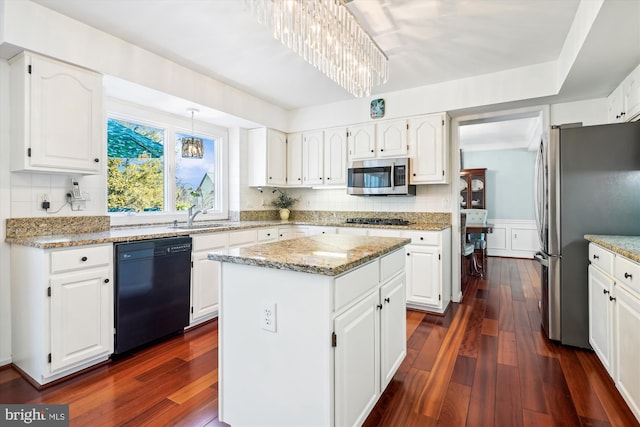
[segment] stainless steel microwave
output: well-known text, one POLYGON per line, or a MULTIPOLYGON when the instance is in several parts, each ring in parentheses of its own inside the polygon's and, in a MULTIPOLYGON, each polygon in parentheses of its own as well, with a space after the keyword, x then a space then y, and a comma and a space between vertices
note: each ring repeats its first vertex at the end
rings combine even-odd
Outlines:
POLYGON ((374 159, 350 162, 347 172, 347 193, 353 195, 381 196, 398 195, 416 195, 415 185, 409 185, 409 158, 390 158, 388 159, 374 159))

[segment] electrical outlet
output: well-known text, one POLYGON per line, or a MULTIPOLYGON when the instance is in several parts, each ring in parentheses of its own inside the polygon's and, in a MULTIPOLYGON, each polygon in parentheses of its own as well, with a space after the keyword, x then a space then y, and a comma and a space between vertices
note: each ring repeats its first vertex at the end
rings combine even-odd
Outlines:
POLYGON ((277 319, 276 304, 272 302, 264 302, 261 307, 260 318, 261 328, 268 331, 272 332, 276 332, 276 321, 277 319))

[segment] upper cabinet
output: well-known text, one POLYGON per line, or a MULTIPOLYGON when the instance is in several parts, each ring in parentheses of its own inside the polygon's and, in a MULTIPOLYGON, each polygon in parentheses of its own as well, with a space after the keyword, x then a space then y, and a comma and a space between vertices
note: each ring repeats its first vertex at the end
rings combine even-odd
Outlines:
POLYGON ((348 160, 359 160, 373 158, 376 156, 375 131, 375 124, 365 124, 363 125, 359 125, 349 126, 348 133, 348 160))
POLYGON ((343 127, 325 130, 324 135, 324 184, 328 186, 333 185, 338 185, 342 186, 346 185, 347 180, 346 176, 347 172, 347 129, 343 127))
POLYGON ((406 156, 408 151, 407 144, 407 119, 400 119, 362 125, 350 126, 348 134, 348 146, 349 160, 358 160, 387 157, 402 157, 406 156))
POLYGON ((303 184, 309 186, 318 185, 322 185, 324 181, 323 174, 324 173, 323 166, 323 158, 324 136, 323 131, 305 132, 302 137, 302 154, 303 184))
POLYGON ((608 119, 609 123, 631 121, 640 115, 640 64, 624 80, 607 98, 608 119))
POLYGON ((287 182, 288 186, 301 186, 303 182, 302 177, 303 179, 302 150, 303 150, 302 133, 292 133, 287 135, 287 153, 286 157, 287 169, 287 182))
POLYGON ((11 91, 10 95, 11 117, 11 138, 12 142, 11 171, 37 171, 51 173, 82 174, 97 174, 101 173, 104 154, 104 122, 102 75, 82 68, 28 52, 24 52, 11 59, 10 64, 11 91))
POLYGON ((407 144, 407 129, 408 125, 406 119, 397 120, 378 122, 376 125, 376 157, 402 157, 406 156, 408 151, 407 144))
POLYGON ((448 165, 449 161, 448 152, 448 139, 449 117, 444 113, 417 117, 408 119, 408 140, 410 159, 410 184, 432 184, 449 183, 448 165))
POLYGON ((286 134, 272 129, 262 128, 248 130, 248 159, 249 171, 248 186, 287 186, 287 138, 286 134))

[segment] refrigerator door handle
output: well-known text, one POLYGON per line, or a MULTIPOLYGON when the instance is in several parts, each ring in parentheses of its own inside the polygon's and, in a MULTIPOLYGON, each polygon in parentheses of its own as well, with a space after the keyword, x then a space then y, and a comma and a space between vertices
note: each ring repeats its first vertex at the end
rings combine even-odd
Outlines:
POLYGON ((541 252, 537 252, 534 256, 534 259, 538 262, 545 267, 548 267, 549 265, 548 257, 547 259, 541 252))
POLYGON ((542 211, 544 200, 544 195, 543 191, 544 187, 544 183, 542 182, 544 170, 543 157, 543 144, 541 141, 537 154, 535 165, 534 190, 534 209, 537 231, 540 247, 541 249, 545 249, 543 235, 544 231, 543 224, 543 218, 544 212, 542 211))

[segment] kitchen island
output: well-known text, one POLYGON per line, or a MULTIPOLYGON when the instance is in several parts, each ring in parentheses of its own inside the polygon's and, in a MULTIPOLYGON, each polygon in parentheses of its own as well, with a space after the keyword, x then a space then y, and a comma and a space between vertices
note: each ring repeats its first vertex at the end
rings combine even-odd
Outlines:
POLYGON ((210 253, 208 259, 220 261, 219 364, 219 419, 232 425, 315 426, 349 426, 362 424, 406 356, 405 277, 405 253, 402 249, 411 239, 334 235, 321 235, 210 253))

